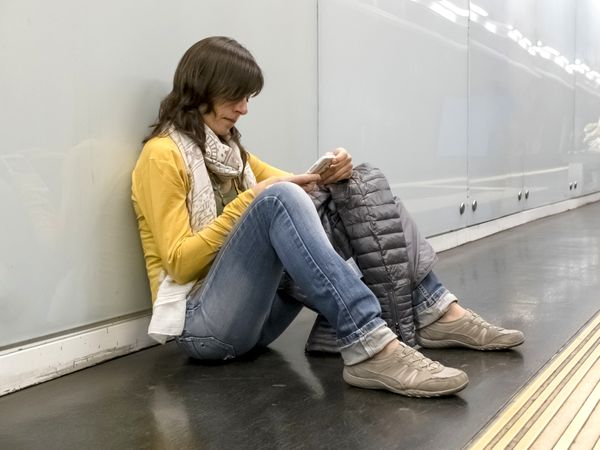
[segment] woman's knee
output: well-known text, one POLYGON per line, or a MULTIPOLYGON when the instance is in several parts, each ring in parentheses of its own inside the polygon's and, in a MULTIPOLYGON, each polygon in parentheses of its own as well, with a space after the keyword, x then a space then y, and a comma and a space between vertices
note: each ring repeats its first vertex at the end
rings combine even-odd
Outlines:
POLYGON ((306 192, 298 185, 292 182, 283 181, 274 184, 270 186, 261 193, 257 199, 258 201, 262 198, 275 197, 285 206, 294 210, 315 209, 312 201, 306 192))
POLYGON ((287 181, 282 181, 273 184, 266 188, 259 196, 273 196, 287 198, 285 197, 290 197, 294 198, 299 196, 301 197, 306 196, 306 192, 298 185, 294 183, 287 181))

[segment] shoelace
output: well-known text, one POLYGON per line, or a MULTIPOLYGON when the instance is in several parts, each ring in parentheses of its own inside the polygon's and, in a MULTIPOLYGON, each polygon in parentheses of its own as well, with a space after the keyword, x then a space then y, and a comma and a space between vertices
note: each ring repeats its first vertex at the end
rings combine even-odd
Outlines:
POLYGON ((416 350, 406 345, 402 345, 400 355, 404 361, 408 360, 408 363, 411 365, 415 364, 417 368, 421 369, 425 369, 436 370, 441 368, 441 364, 426 357, 422 354, 416 350))
POLYGON ((495 330, 499 330, 503 329, 499 327, 491 324, 483 319, 483 318, 469 309, 468 311, 470 312, 473 318, 473 322, 478 325, 483 327, 488 328, 495 330))

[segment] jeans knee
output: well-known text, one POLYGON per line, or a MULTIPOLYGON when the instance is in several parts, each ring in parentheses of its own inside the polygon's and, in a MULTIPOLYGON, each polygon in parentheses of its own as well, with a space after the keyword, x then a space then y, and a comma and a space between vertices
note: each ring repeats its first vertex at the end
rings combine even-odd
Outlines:
POLYGON ((307 195, 304 190, 298 185, 294 183, 287 181, 282 181, 271 185, 263 191, 262 195, 267 196, 275 196, 282 199, 289 198, 296 198, 299 196, 303 197, 307 195))
POLYGON ((274 214, 280 210, 280 206, 289 212, 295 212, 303 215, 310 214, 309 211, 316 211, 313 202, 303 188, 296 184, 291 182, 284 181, 275 183, 264 190, 261 193, 255 200, 255 205, 263 205, 274 214))

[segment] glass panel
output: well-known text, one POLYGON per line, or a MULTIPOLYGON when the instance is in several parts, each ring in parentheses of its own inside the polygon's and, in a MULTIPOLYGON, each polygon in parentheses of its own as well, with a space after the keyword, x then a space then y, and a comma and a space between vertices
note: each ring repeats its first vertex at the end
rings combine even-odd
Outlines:
POLYGON ((267 161, 299 172, 307 168, 317 155, 316 0, 289 2, 270 0, 243 2, 227 0, 164 2, 84 2, 72 1, 41 2, 27 0, 3 3, 0 18, 0 43, 0 58, 3 68, 0 72, 0 120, 4 130, 0 152, 0 203, 3 209, 0 242, 0 347, 150 308, 150 298, 135 219, 130 200, 130 173, 150 124, 155 120, 160 100, 168 93, 176 64, 186 48, 207 35, 232 35, 252 51, 265 71, 266 85, 262 94, 250 103, 251 112, 241 123, 245 145, 267 161))
POLYGON ((319 4, 319 147, 321 153, 338 146, 344 146, 351 152, 356 162, 369 162, 383 169, 396 193, 405 203, 427 236, 463 227, 466 222, 459 212, 459 206, 466 198, 467 48, 467 1, 424 2, 391 0, 321 0, 319 4))
POLYGON ((553 2, 551 7, 547 2, 537 1, 536 34, 531 46, 528 50, 537 76, 537 80, 527 100, 530 116, 528 124, 529 142, 524 149, 524 189, 530 194, 523 204, 527 208, 531 208, 565 199, 569 195, 568 184, 570 167, 569 154, 572 149, 573 124, 574 76, 567 66, 574 60, 575 44, 575 9, 572 2, 565 0, 553 2))
POLYGON ((524 201, 518 199, 523 185, 523 154, 526 148, 532 145, 531 134, 532 113, 535 106, 529 99, 539 79, 532 57, 525 48, 533 38, 535 30, 535 0, 511 0, 503 2, 485 0, 471 3, 472 13, 470 27, 469 54, 469 146, 468 155, 470 200, 478 202, 478 209, 470 216, 470 223, 483 222, 521 210, 524 201))
POLYGON ((572 185, 571 195, 575 196, 600 191, 600 25, 600 2, 593 0, 579 0, 577 4, 577 21, 576 58, 572 67, 576 77, 574 135, 574 149, 570 159, 570 173, 569 181, 572 185), (577 188, 573 186, 577 181, 577 188))

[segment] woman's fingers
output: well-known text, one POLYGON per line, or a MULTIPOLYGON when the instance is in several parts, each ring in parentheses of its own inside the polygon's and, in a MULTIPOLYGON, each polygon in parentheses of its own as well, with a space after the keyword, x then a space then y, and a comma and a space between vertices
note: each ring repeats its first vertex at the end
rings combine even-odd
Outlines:
POLYGON ((328 184, 347 179, 351 178, 353 168, 351 160, 350 160, 343 165, 331 167, 326 172, 322 174, 321 179, 321 184, 328 184))
POLYGON ((321 174, 321 184, 328 184, 350 178, 352 174, 352 168, 353 168, 351 155, 345 149, 340 147, 335 149, 333 152, 335 158, 327 170, 321 174))
POLYGON ((317 184, 316 182, 312 182, 307 184, 301 185, 301 186, 304 191, 308 193, 315 190, 317 188, 317 184))

